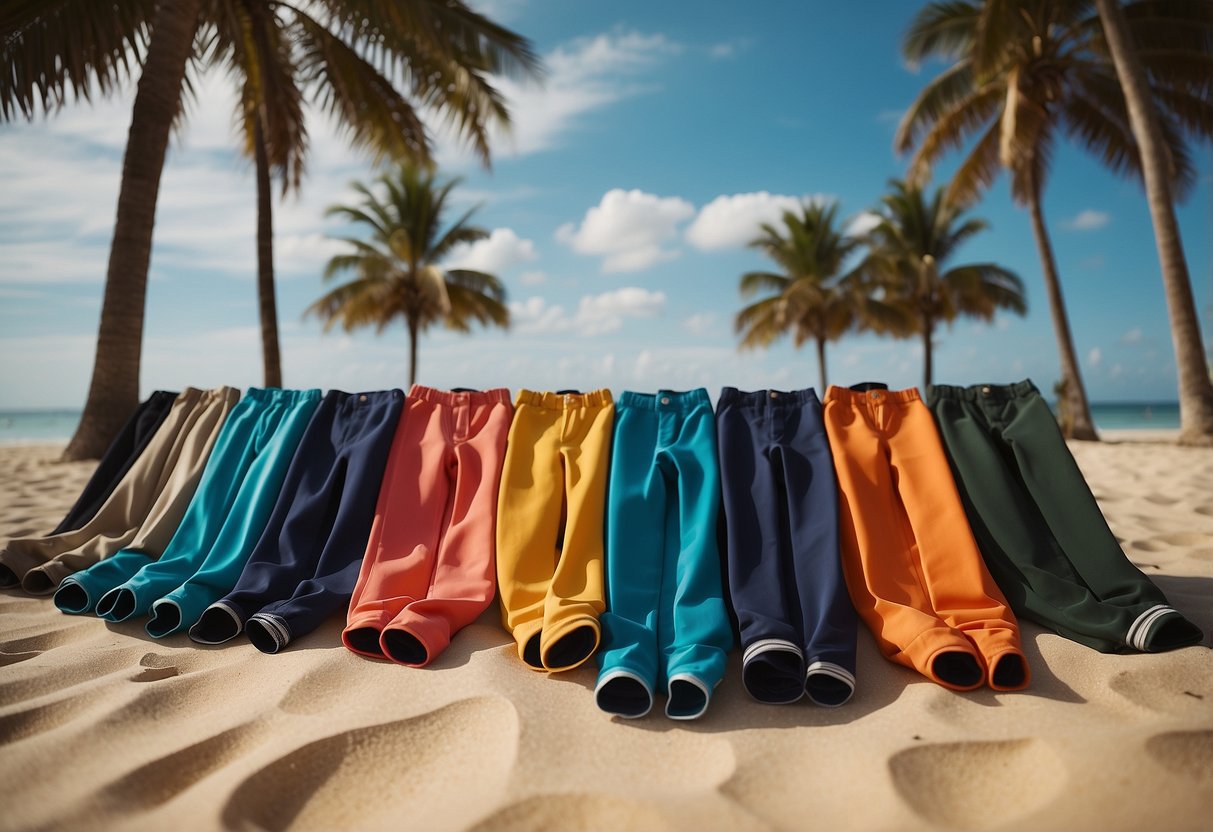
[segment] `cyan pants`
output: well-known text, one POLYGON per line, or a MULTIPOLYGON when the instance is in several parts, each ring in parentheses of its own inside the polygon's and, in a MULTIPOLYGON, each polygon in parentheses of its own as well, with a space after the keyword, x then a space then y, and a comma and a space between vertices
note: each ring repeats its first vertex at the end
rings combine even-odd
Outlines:
POLYGON ((1029 380, 1010 385, 932 386, 929 401, 968 516, 986 564, 1017 615, 1034 621, 1072 640, 1104 652, 1159 652, 1199 643, 1203 633, 1170 605, 1162 592, 1126 558, 1064 441, 1050 408, 1029 380))
POLYGON ((668 694, 666 713, 672 719, 694 719, 706 712, 712 691, 721 680, 733 638, 723 596, 717 533, 720 486, 717 462, 715 419, 707 393, 703 388, 685 393, 662 391, 654 396, 625 391, 617 405, 607 508, 606 612, 601 616, 603 636, 596 701, 601 710, 627 718, 642 717, 651 709, 655 689, 668 694))
POLYGON ((832 707, 846 703, 854 689, 858 620, 845 583, 839 549, 839 517, 837 484, 820 402, 813 390, 744 392, 726 386, 716 406, 727 543, 727 585, 738 622, 743 653, 742 680, 749 694, 761 703, 780 704, 794 702, 805 694, 815 704, 832 707))
POLYGON ((96 611, 100 617, 116 622, 152 612, 146 631, 155 638, 169 635, 194 624, 205 608, 232 588, 263 530, 280 492, 290 461, 321 396, 317 389, 299 391, 251 388, 227 419, 182 522, 159 560, 142 566, 131 578, 99 598, 96 611))
POLYGON ((274 511, 232 591, 206 609, 188 633, 194 641, 207 644, 223 643, 247 628, 251 640, 262 652, 277 653, 292 640, 313 631, 330 615, 348 604, 368 541, 388 455, 402 410, 405 395, 399 390, 353 394, 335 390, 328 393, 313 416, 293 458, 274 511))

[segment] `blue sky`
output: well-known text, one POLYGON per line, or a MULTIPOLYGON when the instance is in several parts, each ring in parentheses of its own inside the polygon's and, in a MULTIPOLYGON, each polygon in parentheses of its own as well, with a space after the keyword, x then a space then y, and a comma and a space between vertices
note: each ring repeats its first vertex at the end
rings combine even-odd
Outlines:
MULTIPOLYGON (((814 352, 782 343, 766 351, 739 353, 732 327, 739 275, 768 264, 743 246, 758 219, 798 198, 836 198, 848 217, 875 205, 888 179, 905 171, 891 144, 897 117, 938 67, 912 72, 899 57, 898 41, 917 4, 885 2, 882 13, 854 4, 497 1, 480 5, 533 41, 550 68, 545 88, 507 86, 517 122, 512 137, 498 143, 491 173, 441 134, 438 143, 444 174, 464 176, 459 205, 482 204, 476 220, 494 234, 457 260, 498 273, 509 287, 514 330, 461 336, 434 329, 421 340, 420 381, 436 386, 629 389, 818 386, 814 352)), ((0 408, 80 407, 88 385, 132 90, 107 102, 74 106, 38 123, 0 126, 0 408)), ((255 196, 251 165, 233 151, 233 99, 225 78, 203 80, 186 129, 173 145, 162 182, 147 308, 141 389, 261 383, 255 288, 255 196)), ((1148 213, 1139 185, 1113 177, 1076 148, 1064 147, 1056 156, 1045 199, 1078 351, 1093 400, 1174 400, 1175 377, 1167 318, 1148 213)), ((374 174, 318 117, 311 122, 312 154, 303 193, 276 206, 276 249, 285 382, 294 387, 378 389, 406 384, 408 342, 402 325, 382 333, 326 333, 301 311, 323 291, 320 274, 341 226, 322 217, 325 206, 350 198, 347 182, 374 174)), ((936 381, 963 384, 1033 379, 1046 389, 1059 377, 1054 338, 1027 215, 1011 203, 1004 177, 974 210, 993 226, 960 251, 957 261, 993 260, 1018 271, 1028 286, 1029 316, 1000 318, 991 325, 962 320, 937 335, 936 381)), ((904 388, 921 380, 921 349, 914 343, 852 335, 829 348, 830 381, 845 384, 874 378, 904 388)), ((1213 329, 1213 168, 1207 146, 1198 149, 1202 182, 1179 213, 1206 338, 1213 329)))

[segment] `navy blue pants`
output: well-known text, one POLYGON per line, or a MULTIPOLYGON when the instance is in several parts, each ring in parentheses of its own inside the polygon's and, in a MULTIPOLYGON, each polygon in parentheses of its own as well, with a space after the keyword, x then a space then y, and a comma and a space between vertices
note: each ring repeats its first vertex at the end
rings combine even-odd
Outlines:
POLYGON ((166 417, 178 394, 174 392, 156 391, 139 406, 111 443, 99 461, 97 467, 75 503, 61 522, 47 536, 55 535, 79 528, 92 519, 145 448, 166 417))
POLYGON ((189 634, 194 641, 207 644, 223 643, 247 629, 251 641, 263 652, 276 653, 296 638, 315 630, 329 615, 348 606, 368 540, 386 462, 405 399, 401 390, 352 394, 334 390, 326 395, 310 421, 293 458, 282 489, 266 528, 232 591, 206 609, 189 634))
POLYGON ((846 589, 839 552, 837 489, 830 448, 823 425, 820 402, 813 390, 744 392, 726 386, 717 404, 717 425, 727 545, 727 585, 743 648, 743 683, 753 699, 772 704, 792 703, 804 695, 820 706, 838 706, 849 700, 854 688, 857 618, 846 589))

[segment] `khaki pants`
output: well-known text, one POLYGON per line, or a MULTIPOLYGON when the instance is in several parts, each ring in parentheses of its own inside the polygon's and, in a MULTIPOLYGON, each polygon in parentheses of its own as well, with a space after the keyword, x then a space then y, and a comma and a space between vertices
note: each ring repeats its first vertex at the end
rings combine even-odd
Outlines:
POLYGON ((195 491, 205 463, 226 416, 240 397, 240 391, 229 386, 206 391, 189 388, 179 394, 163 424, 95 516, 80 528, 50 536, 14 539, 0 555, 0 562, 21 579, 23 589, 33 594, 51 594, 65 577, 90 566, 124 548, 137 548, 158 554, 167 545, 195 491))

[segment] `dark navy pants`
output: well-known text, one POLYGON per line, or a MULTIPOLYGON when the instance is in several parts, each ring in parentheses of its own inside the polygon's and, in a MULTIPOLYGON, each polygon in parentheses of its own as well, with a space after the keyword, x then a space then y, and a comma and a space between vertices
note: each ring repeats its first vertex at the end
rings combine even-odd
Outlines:
POLYGON ((223 643, 246 629, 252 642, 263 652, 276 653, 291 641, 316 629, 328 616, 348 605, 368 541, 387 458, 403 406, 404 394, 399 390, 352 394, 333 390, 326 395, 311 420, 293 458, 273 514, 232 592, 209 607, 188 633, 194 641, 209 644, 223 643))
POLYGON ((166 417, 178 394, 174 392, 157 391, 141 403, 99 460, 97 467, 75 503, 64 518, 48 536, 79 528, 92 519, 145 448, 166 417))
POLYGON ((839 552, 837 485, 819 400, 813 390, 744 392, 726 386, 717 404, 717 426, 726 531, 728 589, 739 627, 743 656, 743 683, 752 697, 764 703, 792 703, 805 694, 818 705, 837 706, 849 700, 854 688, 857 618, 846 589, 839 552))

